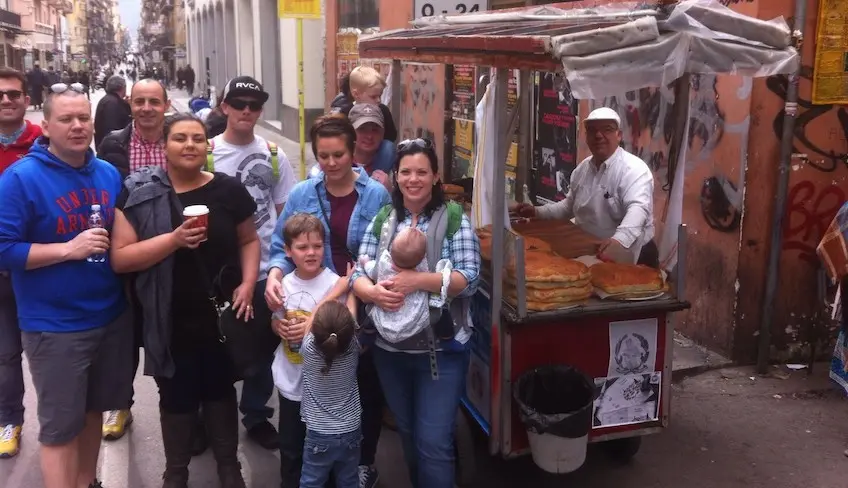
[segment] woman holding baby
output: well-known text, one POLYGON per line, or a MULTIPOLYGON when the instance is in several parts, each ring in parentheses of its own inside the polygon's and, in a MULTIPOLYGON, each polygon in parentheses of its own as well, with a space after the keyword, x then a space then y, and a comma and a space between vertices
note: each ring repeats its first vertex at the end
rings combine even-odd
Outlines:
POLYGON ((425 260, 415 265, 421 254, 410 256, 392 251, 392 245, 386 246, 385 233, 395 232, 394 247, 399 237, 409 248, 429 247, 428 230, 433 218, 447 207, 438 172, 438 160, 432 142, 416 138, 398 144, 398 158, 395 162, 391 212, 381 211, 365 232, 359 252, 362 258, 351 277, 356 295, 365 302, 375 305, 370 314, 377 319, 379 313, 391 314, 409 306, 407 301, 418 295, 429 297, 429 307, 442 307, 440 319, 433 325, 436 351, 433 358, 420 340, 391 341, 381 335, 373 349, 374 359, 387 402, 396 419, 412 484, 417 488, 452 488, 454 484, 454 457, 453 442, 455 419, 464 387, 471 353, 466 345, 472 334, 468 300, 475 292, 479 281, 480 259, 479 242, 466 215, 456 213, 455 224, 452 228, 449 210, 447 230, 438 250, 427 249, 426 254, 436 256, 439 265, 432 265, 425 260), (444 309, 446 297, 451 305, 444 309))
MULTIPOLYGON (((310 132, 312 148, 321 171, 318 175, 296 184, 291 191, 272 238, 269 272, 265 293, 265 297, 271 310, 278 310, 285 306, 282 278, 294 271, 294 264, 286 254, 283 238, 283 228, 288 218, 297 213, 308 213, 318 218, 324 226, 323 266, 341 276, 345 276, 355 257, 367 228, 379 210, 391 201, 385 187, 369 177, 365 170, 354 165, 354 152, 357 135, 349 120, 344 115, 330 115, 317 119, 310 132)), ((376 483, 378 475, 374 466, 377 446, 382 425, 383 396, 371 353, 369 349, 360 356, 357 374, 362 408, 362 440, 359 473, 361 486, 372 488, 376 483)), ((302 427, 300 410, 301 392, 296 388, 276 382, 280 395, 280 447, 282 487, 297 487, 300 480, 305 432, 302 427)), ((302 341, 306 331, 302 324, 286 324, 284 337, 290 344, 302 341)))

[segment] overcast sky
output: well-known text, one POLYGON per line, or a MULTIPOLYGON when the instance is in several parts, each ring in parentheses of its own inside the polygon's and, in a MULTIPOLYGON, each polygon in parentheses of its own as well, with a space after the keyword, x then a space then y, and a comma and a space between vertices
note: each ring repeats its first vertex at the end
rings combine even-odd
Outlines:
POLYGON ((141 0, 119 0, 119 10, 121 19, 121 23, 129 28, 130 34, 133 38, 137 38, 137 32, 141 15, 141 0))

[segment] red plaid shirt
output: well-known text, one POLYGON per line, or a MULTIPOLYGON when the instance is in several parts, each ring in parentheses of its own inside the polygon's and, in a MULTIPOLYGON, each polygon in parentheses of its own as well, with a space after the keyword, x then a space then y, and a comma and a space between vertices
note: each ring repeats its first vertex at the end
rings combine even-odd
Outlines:
POLYGON ((129 147, 129 171, 133 172, 144 166, 156 166, 166 168, 167 162, 165 152, 164 138, 154 142, 148 142, 143 139, 134 124, 133 126, 129 147))

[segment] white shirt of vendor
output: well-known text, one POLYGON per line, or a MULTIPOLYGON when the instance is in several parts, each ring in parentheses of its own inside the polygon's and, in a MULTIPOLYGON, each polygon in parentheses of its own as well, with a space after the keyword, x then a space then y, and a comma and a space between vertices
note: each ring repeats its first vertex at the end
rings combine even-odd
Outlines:
POLYGON ((646 163, 636 156, 619 147, 608 159, 599 165, 595 164, 593 157, 585 158, 571 174, 569 190, 565 200, 536 208, 537 218, 574 220, 579 227, 601 239, 613 238, 633 254, 633 262, 637 261, 642 247, 654 237, 653 211, 653 175, 646 163))

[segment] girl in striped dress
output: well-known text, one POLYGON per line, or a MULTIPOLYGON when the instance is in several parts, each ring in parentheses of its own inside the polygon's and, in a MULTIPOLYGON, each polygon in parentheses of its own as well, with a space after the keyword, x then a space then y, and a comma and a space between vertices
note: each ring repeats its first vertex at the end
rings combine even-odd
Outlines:
POLYGON ((301 349, 303 365, 301 415, 306 427, 300 488, 324 488, 331 474, 335 480, 337 488, 359 488, 358 466, 360 458, 361 432, 361 409, 357 379, 357 368, 360 349, 356 336, 356 321, 350 309, 337 301, 325 301, 313 314, 310 332, 304 337, 301 349))

